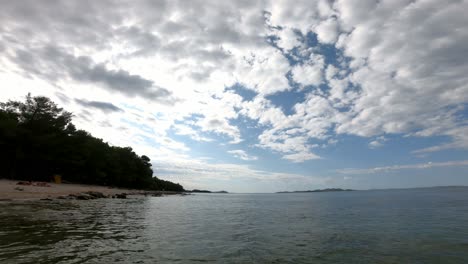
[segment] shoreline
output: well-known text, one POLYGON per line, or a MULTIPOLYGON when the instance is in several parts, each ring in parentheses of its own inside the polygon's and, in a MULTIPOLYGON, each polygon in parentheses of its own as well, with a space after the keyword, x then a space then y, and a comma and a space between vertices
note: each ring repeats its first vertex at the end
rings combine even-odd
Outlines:
POLYGON ((115 188, 107 186, 61 183, 63 184, 49 183, 45 186, 29 185, 19 185, 17 180, 0 179, 0 201, 20 201, 48 199, 54 199, 66 197, 74 197, 88 193, 101 193, 104 197, 98 197, 102 198, 108 197, 109 198, 121 195, 147 195, 158 196, 167 195, 184 194, 177 192, 159 191, 137 190, 133 189, 115 188))

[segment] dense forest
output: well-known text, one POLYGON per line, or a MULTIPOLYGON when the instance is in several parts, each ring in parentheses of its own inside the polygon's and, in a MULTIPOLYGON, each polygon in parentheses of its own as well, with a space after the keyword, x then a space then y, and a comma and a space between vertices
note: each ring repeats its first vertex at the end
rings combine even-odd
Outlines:
POLYGON ((50 181, 54 175, 61 175, 63 180, 68 182, 153 190, 184 191, 181 185, 153 177, 150 160, 147 156, 139 156, 129 147, 122 147, 112 146, 100 139, 91 136, 88 132, 76 129, 72 122, 72 114, 60 108, 47 97, 34 97, 28 95, 25 102, 11 101, 4 103, 0 103, 0 178, 34 181, 50 181))

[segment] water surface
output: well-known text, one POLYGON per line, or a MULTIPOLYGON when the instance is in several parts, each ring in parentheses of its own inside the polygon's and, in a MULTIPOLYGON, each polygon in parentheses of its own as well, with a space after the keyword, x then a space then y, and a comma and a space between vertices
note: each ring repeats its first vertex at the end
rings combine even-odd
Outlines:
POLYGON ((145 197, 123 200, 106 199, 87 201, 45 201, 0 203, 0 263, 249 263, 468 263, 468 188, 432 188, 426 189, 318 193, 278 194, 200 194, 188 196, 154 197, 145 197))

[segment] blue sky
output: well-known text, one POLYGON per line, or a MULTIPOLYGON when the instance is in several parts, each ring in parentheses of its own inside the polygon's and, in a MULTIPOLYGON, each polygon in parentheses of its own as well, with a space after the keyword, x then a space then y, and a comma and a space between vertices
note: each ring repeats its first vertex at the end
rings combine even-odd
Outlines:
POLYGON ((443 185, 468 185, 468 83, 467 16, 462 12, 468 8, 467 1, 327 1, 226 1, 162 1, 97 1, 90 3, 79 1, 11 1, 3 4, 0 14, 0 80, 3 85, 0 101, 22 99, 28 93, 48 96, 74 114, 74 124, 113 145, 131 146, 137 153, 151 157, 156 176, 181 183, 188 189, 196 188, 237 192, 272 192, 336 187, 360 189, 379 188, 398 188, 443 185))

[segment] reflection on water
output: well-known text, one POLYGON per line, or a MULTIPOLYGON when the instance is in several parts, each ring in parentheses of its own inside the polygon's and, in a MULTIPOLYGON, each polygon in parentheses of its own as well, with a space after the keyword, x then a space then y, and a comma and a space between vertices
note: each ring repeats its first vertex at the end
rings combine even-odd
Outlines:
POLYGON ((251 195, 233 194, 204 194, 181 197, 154 197, 119 200, 106 199, 87 201, 45 201, 0 203, 0 263, 197 263, 201 262, 226 263, 468 263, 468 188, 444 188, 438 189, 376 191, 338 193, 274 194, 251 195))

